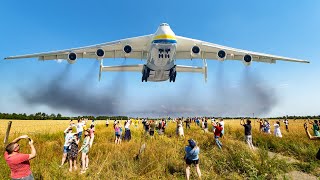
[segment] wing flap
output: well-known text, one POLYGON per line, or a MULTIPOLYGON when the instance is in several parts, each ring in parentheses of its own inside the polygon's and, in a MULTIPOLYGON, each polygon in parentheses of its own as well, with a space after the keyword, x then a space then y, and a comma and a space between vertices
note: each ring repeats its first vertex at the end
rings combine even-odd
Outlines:
POLYGON ((101 66, 101 71, 104 72, 142 72, 143 66, 145 65, 141 64, 137 64, 139 65, 129 65, 113 66, 101 66))

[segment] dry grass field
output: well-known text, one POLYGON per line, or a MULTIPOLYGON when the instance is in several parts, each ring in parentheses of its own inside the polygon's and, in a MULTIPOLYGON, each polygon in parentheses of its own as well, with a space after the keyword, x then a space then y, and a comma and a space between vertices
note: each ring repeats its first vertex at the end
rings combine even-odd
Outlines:
MULTIPOLYGON (((111 120, 108 128, 104 126, 105 121, 97 121, 95 141, 92 148, 89 153, 89 168, 86 174, 80 175, 80 171, 68 173, 68 164, 66 163, 63 168, 58 168, 61 161, 63 144, 64 142, 63 131, 70 122, 66 120, 62 121, 52 120, 38 121, 40 120, 28 121, 13 120, 9 141, 22 134, 27 134, 34 139, 37 152, 37 157, 31 161, 31 165, 33 173, 36 179, 184 179, 185 175, 184 148, 189 138, 195 139, 200 147, 200 166, 202 173, 202 179, 273 179, 281 177, 286 173, 295 170, 305 172, 316 175, 320 164, 314 157, 317 152, 319 147, 319 142, 309 140, 306 135, 303 128, 304 120, 289 120, 289 132, 286 132, 283 122, 281 125, 281 130, 284 138, 277 138, 272 135, 263 134, 258 131, 259 126, 258 122, 253 122, 253 144, 259 148, 252 152, 243 141, 243 137, 244 131, 238 120, 225 120, 225 131, 226 135, 221 140, 223 144, 223 149, 219 150, 215 144, 212 133, 205 133, 197 126, 193 123, 190 130, 185 130, 185 138, 177 138, 175 134, 175 123, 168 123, 165 136, 160 136, 156 134, 154 139, 143 136, 143 129, 141 124, 136 128, 131 124, 132 140, 129 142, 124 142, 120 145, 114 145, 114 133, 111 120), (268 151, 269 151, 296 159, 297 162, 292 163, 277 157, 268 157, 268 151), (139 160, 135 160, 135 156, 144 142, 147 145, 139 160)), ((3 150, 0 156, 0 179, 9 179, 10 171, 3 158, 3 150)), ((8 120, 0 120, 0 139, 3 140, 8 120)), ((20 141, 21 148, 21 152, 30 152, 26 141, 20 141)), ((196 179, 196 173, 194 167, 191 170, 191 179, 196 179)), ((271 121, 272 126, 275 121, 271 121)))

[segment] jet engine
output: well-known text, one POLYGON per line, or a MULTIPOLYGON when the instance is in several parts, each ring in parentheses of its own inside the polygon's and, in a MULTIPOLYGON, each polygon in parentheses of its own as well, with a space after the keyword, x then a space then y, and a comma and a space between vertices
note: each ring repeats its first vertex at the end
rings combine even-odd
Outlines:
POLYGON ((132 51, 132 47, 130 45, 126 45, 125 47, 124 45, 123 51, 127 54, 131 53, 132 51))
POLYGON ((192 58, 197 57, 199 56, 201 51, 200 47, 195 45, 195 47, 194 45, 191 49, 191 57, 194 57, 192 58))
POLYGON ((72 64, 76 62, 77 58, 77 54, 73 52, 70 52, 68 55, 68 59, 67 60, 69 64, 72 64))
POLYGON ((102 59, 104 57, 105 53, 106 52, 102 49, 97 49, 96 54, 98 57, 98 58, 102 59))
POLYGON ((247 66, 249 66, 251 64, 252 60, 253 59, 251 55, 247 54, 245 55, 244 55, 243 59, 243 63, 247 66))
POLYGON ((226 59, 227 55, 227 54, 224 50, 220 50, 217 52, 217 56, 218 60, 223 61, 226 59))

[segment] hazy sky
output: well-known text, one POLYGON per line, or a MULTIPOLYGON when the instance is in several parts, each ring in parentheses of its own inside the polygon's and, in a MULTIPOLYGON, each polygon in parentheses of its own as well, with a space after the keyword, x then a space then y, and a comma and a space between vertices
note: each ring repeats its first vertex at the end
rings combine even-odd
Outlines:
MULTIPOLYGON (((255 114, 255 116, 310 115, 318 115, 320 105, 319 84, 320 70, 319 52, 320 42, 320 1, 315 0, 301 1, 296 0, 288 1, 271 0, 267 1, 211 1, 145 1, 66 1, 58 0, 50 2, 46 1, 25 1, 11 0, 1 2, 0 9, 1 26, 0 31, 0 112, 34 113, 40 111, 48 113, 61 113, 65 115, 92 114, 109 114, 161 116, 197 115, 230 116, 242 116, 255 114), (101 82, 98 82, 98 61, 80 58, 74 65, 69 65, 65 62, 48 61, 42 62, 35 59, 25 59, 13 61, 1 60, 8 56, 50 51, 84 46, 154 33, 161 22, 168 22, 175 34, 223 45, 265 53, 309 60, 310 64, 280 62, 276 64, 254 63, 247 69, 240 61, 208 62, 208 83, 204 83, 203 74, 178 74, 175 83, 164 82, 158 83, 149 82, 141 83, 141 73, 103 73, 101 82)), ((110 59, 104 61, 104 65, 141 64, 145 61, 126 59, 110 59)), ((202 66, 202 60, 178 60, 178 64, 202 66)))

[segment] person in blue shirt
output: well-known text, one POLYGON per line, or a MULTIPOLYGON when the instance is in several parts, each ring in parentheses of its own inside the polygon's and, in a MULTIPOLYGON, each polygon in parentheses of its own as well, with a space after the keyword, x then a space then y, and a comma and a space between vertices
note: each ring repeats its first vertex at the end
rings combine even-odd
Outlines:
POLYGON ((186 179, 189 180, 190 174, 190 165, 194 164, 196 166, 196 170, 199 177, 201 180, 201 172, 199 166, 199 157, 200 149, 196 144, 196 143, 193 139, 189 139, 188 141, 189 145, 185 147, 185 151, 186 153, 185 157, 186 165, 186 179))

